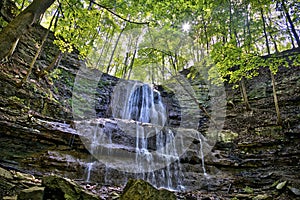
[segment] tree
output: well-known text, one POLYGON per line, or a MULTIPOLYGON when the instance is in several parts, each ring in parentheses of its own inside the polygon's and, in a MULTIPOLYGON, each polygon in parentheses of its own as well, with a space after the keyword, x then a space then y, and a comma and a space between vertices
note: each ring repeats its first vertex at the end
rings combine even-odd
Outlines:
MULTIPOLYGON (((276 92, 276 88, 275 84, 276 84, 274 73, 275 75, 278 69, 278 65, 271 65, 271 62, 269 62, 269 66, 271 78, 273 94, 274 101, 277 118, 277 124, 280 125, 282 124, 282 121, 279 107, 278 100, 276 92)), ((261 7, 261 16, 263 23, 263 31, 265 39, 268 56, 272 55, 271 54, 270 49, 269 39, 268 38, 266 25, 266 21, 265 19, 263 7, 261 7)), ((277 47, 276 43, 275 42, 275 47, 276 53, 279 53, 277 47)), ((270 36, 271 38, 271 35, 270 36)))
POLYGON ((1 60, 8 57, 12 55, 19 40, 21 36, 27 32, 32 24, 34 24, 49 7, 53 4, 55 0, 34 0, 30 5, 15 18, 0 32, 0 60, 1 60))
POLYGON ((300 41, 299 37, 295 28, 295 26, 291 17, 289 13, 288 7, 287 6, 284 0, 282 0, 280 1, 282 9, 284 12, 287 20, 290 25, 291 31, 292 32, 295 39, 297 43, 298 47, 300 47, 300 41))

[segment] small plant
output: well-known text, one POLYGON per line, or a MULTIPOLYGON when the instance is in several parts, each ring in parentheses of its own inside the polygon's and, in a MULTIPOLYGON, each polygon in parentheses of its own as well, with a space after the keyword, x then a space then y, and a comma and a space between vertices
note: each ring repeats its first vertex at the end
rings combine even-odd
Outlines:
POLYGON ((59 79, 61 77, 62 73, 61 69, 57 68, 53 70, 54 71, 50 73, 50 77, 54 79, 59 79))
POLYGON ((252 188, 248 186, 247 185, 244 189, 245 192, 249 194, 252 194, 254 192, 252 188))

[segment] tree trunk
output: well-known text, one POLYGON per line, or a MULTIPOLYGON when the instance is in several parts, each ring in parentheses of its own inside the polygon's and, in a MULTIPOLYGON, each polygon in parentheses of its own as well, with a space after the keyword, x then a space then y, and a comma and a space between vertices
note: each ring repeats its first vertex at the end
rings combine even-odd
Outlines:
POLYGON ((232 5, 231 0, 229 0, 228 4, 229 2, 229 35, 230 37, 228 38, 232 39, 232 17, 233 19, 232 12, 232 5))
POLYGON ((13 53, 11 50, 15 44, 18 39, 24 34, 28 32, 29 27, 38 20, 43 13, 53 4, 55 0, 34 0, 31 4, 14 19, 0 32, 0 60, 1 60, 13 53))
POLYGON ((297 43, 298 47, 300 47, 300 40, 294 25, 289 13, 289 12, 285 4, 285 1, 283 0, 281 0, 283 10, 284 10, 286 17, 290 25, 291 29, 292 32, 297 43))
POLYGON ((276 92, 275 79, 274 75, 270 69, 271 78, 272 82, 273 95, 275 107, 276 112, 277 116, 277 125, 281 125, 282 123, 282 121, 279 107, 278 100, 276 92))
POLYGON ((251 23, 251 14, 250 12, 252 11, 249 11, 249 8, 245 8, 247 9, 247 16, 246 20, 247 32, 248 42, 247 40, 248 49, 248 53, 252 52, 251 51, 252 36, 251 31, 250 25, 251 23))
POLYGON ((165 81, 165 58, 164 54, 160 55, 162 56, 162 68, 161 72, 162 76, 162 80, 165 81))
POLYGON ((54 59, 49 66, 42 70, 38 73, 38 77, 41 78, 43 77, 51 70, 56 66, 59 64, 63 54, 60 50, 56 55, 54 59))
POLYGON ((43 48, 43 46, 48 36, 53 22, 55 18, 57 13, 58 13, 58 9, 57 9, 54 15, 51 20, 49 27, 42 40, 41 44, 36 53, 31 63, 30 62, 30 66, 29 70, 28 70, 26 75, 19 84, 19 86, 21 86, 26 82, 27 82, 28 79, 31 73, 36 61, 38 58, 43 48))
POLYGON ((293 36, 289 28, 288 24, 288 20, 286 18, 285 23, 287 28, 287 32, 291 40, 292 47, 295 48, 295 45, 293 36))
MULTIPOLYGON (((282 122, 280 112, 277 96, 276 92, 275 79, 273 72, 272 72, 270 68, 271 79, 272 83, 273 95, 275 107, 277 118, 277 124, 280 125, 281 125, 282 122)), ((261 15, 263 23, 264 36, 266 41, 266 45, 268 54, 269 55, 271 54, 270 49, 269 43, 267 35, 266 26, 265 20, 263 12, 263 10, 261 7, 261 15)), ((278 50, 277 48, 276 51, 278 50)))
POLYGON ((122 71, 122 78, 125 79, 127 71, 128 63, 129 56, 129 52, 126 52, 126 55, 124 61, 124 65, 122 71))
POLYGON ((267 50, 268 55, 270 55, 270 47, 267 35, 266 24, 264 15, 262 7, 260 10, 261 14, 261 16, 263 24, 263 30, 266 44, 267 50))
POLYGON ((126 27, 125 25, 124 29, 123 27, 119 34, 115 44, 111 55, 110 58, 106 71, 106 73, 109 73, 110 69, 110 68, 112 61, 114 55, 120 39, 122 35, 122 34, 124 31, 126 27))
POLYGON ((130 78, 134 63, 137 51, 137 49, 135 49, 133 55, 133 56, 130 63, 129 68, 128 77, 127 75, 127 80, 131 79, 130 78))
POLYGON ((246 110, 250 111, 251 109, 251 107, 249 103, 246 90, 244 78, 242 78, 241 83, 240 81, 241 87, 243 100, 245 104, 246 110))
POLYGON ((100 52, 101 52, 99 57, 96 63, 95 68, 99 68, 98 67, 100 64, 102 60, 102 55, 103 57, 104 51, 105 49, 108 44, 108 41, 109 43, 111 39, 113 36, 114 30, 113 28, 112 34, 109 41, 109 33, 110 31, 107 32, 105 36, 104 44, 103 44, 100 52))

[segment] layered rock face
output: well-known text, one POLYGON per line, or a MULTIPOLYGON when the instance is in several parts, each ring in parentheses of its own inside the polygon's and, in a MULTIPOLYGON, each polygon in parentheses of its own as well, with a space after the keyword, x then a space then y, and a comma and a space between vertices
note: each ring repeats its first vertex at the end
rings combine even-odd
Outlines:
MULTIPOLYGON (((35 71, 23 88, 18 88, 16 83, 25 75, 29 64, 37 49, 35 45, 42 37, 45 30, 40 27, 36 27, 22 38, 16 51, 9 63, 1 63, 0 82, 0 122, 1 126, 0 135, 0 165, 7 169, 12 169, 33 174, 38 176, 53 173, 81 181, 91 181, 103 184, 123 184, 130 178, 135 178, 136 174, 123 172, 106 166, 104 162, 99 162, 95 159, 82 138, 82 132, 78 131, 78 124, 86 122, 91 115, 97 118, 94 124, 111 134, 113 141, 120 144, 117 148, 131 152, 135 151, 136 139, 128 135, 113 116, 112 99, 113 90, 121 82, 117 78, 101 73, 101 77, 96 86, 89 86, 88 80, 76 88, 86 92, 92 87, 96 88, 92 98, 81 96, 74 96, 73 88, 78 70, 84 68, 84 62, 79 60, 76 54, 66 54, 55 71, 44 78, 39 80, 35 71), (94 113, 90 113, 84 106, 72 111, 72 101, 81 100, 89 104, 93 103, 94 113), (56 78, 58 73, 62 78, 56 78)), ((281 182, 287 181, 289 188, 299 188, 300 182, 299 157, 300 153, 299 138, 300 129, 299 124, 299 92, 300 85, 299 78, 299 67, 287 69, 281 69, 276 77, 280 107, 284 122, 282 126, 277 126, 275 111, 273 104, 271 83, 266 70, 262 70, 260 76, 247 83, 252 111, 244 111, 239 91, 231 90, 231 86, 226 86, 226 116, 223 130, 218 133, 218 142, 213 146, 203 142, 209 128, 209 120, 204 113, 198 110, 193 116, 198 120, 196 129, 201 133, 200 137, 191 137, 191 143, 179 160, 182 179, 180 184, 188 190, 197 190, 203 193, 210 191, 216 191, 226 194, 229 199, 239 194, 245 198, 255 197, 260 194, 265 194, 271 198, 297 198, 296 194, 286 188, 276 189, 277 185, 281 182), (200 152, 208 148, 207 153, 204 157, 200 152)), ((183 130, 190 125, 189 120, 182 118, 185 107, 194 106, 187 104, 181 104, 175 94, 161 86, 157 86, 166 108, 168 126, 174 129, 182 125, 183 130)), ((37 63, 39 70, 50 64, 58 50, 52 43, 54 36, 50 36, 46 42, 46 46, 37 63)), ((191 81, 191 87, 195 88, 196 94, 209 112, 211 107, 208 102, 211 97, 208 93, 207 86, 203 81, 191 81)), ((157 149, 155 139, 148 144, 149 149, 157 149)), ((128 127, 135 125, 135 122, 126 121, 128 127)), ((171 164, 170 169, 174 170, 176 166, 171 164)), ((147 128, 149 124, 145 123, 142 127, 147 128)), ((4 188, 2 191, 3 195, 8 190, 4 188)), ((175 135, 181 131, 174 131, 175 135)))

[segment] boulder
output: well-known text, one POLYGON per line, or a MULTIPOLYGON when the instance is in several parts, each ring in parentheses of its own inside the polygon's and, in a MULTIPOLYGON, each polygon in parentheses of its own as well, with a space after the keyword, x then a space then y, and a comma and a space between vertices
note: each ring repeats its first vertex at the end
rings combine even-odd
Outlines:
POLYGON ((4 177, 3 178, 12 180, 13 178, 13 176, 11 172, 7 170, 0 167, 0 177, 4 177))
POLYGON ((26 189, 22 190, 18 196, 17 200, 43 200, 44 188, 45 187, 35 187, 37 186, 26 189))
POLYGON ((300 196, 300 189, 289 186, 288 187, 289 189, 294 195, 299 196, 300 196))
POLYGON ((284 188, 287 182, 288 181, 282 181, 284 182, 280 182, 276 187, 277 190, 280 190, 284 188))
POLYGON ((98 200, 99 198, 95 195, 84 190, 84 189, 74 182, 68 179, 59 176, 53 175, 49 175, 51 176, 45 176, 42 181, 42 184, 45 188, 44 195, 44 199, 59 200, 98 200))
POLYGON ((123 193, 120 198, 120 200, 176 200, 176 195, 171 192, 165 189, 157 189, 147 182, 142 180, 136 180, 130 179, 126 185, 124 189, 123 193))

